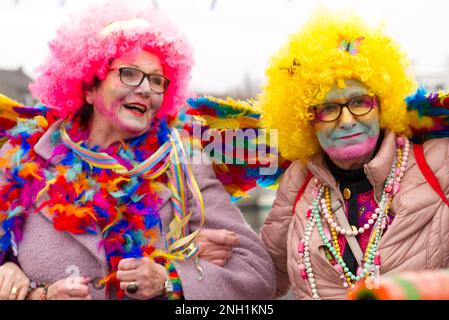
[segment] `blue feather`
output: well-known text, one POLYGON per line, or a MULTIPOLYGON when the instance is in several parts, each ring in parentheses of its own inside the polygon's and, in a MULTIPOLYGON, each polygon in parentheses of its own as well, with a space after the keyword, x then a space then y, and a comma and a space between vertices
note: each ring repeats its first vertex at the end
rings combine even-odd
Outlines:
POLYGON ((432 109, 431 105, 427 99, 427 90, 423 87, 425 86, 420 85, 416 92, 405 99, 409 111, 413 110, 417 111, 419 116, 422 117, 429 114, 431 107, 432 109))

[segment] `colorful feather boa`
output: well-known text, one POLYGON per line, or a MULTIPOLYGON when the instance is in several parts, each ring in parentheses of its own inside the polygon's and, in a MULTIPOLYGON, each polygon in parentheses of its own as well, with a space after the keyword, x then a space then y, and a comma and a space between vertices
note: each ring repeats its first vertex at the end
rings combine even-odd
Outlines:
POLYGON ((406 100, 412 123, 411 127, 413 135, 412 140, 415 142, 420 143, 433 138, 449 137, 449 93, 440 91, 438 92, 428 92, 424 87, 420 87, 413 95, 409 96, 406 100))
MULTIPOLYGON (((55 229, 76 234, 89 233, 101 233, 103 239, 98 245, 104 247, 112 273, 104 280, 108 286, 115 286, 119 297, 123 297, 124 292, 120 289, 115 274, 119 261, 124 258, 149 256, 154 259, 164 259, 163 265, 174 269, 170 261, 183 258, 184 254, 156 250, 154 244, 160 235, 161 227, 159 212, 155 209, 161 200, 157 194, 163 185, 170 185, 171 174, 159 174, 154 180, 139 174, 126 176, 111 169, 99 168, 79 155, 76 149, 69 148, 64 144, 56 144, 61 138, 61 131, 55 131, 51 138, 54 144, 54 152, 50 160, 56 157, 63 158, 54 166, 50 166, 35 153, 33 147, 51 125, 41 115, 30 119, 18 119, 16 126, 2 133, 8 140, 10 148, 0 161, 4 172, 4 180, 0 187, 0 221, 3 232, 0 236, 0 250, 15 249, 17 241, 21 240, 23 223, 27 216, 45 210, 52 216, 55 229)), ((160 146, 169 141, 169 129, 166 121, 162 120, 149 132, 126 143, 116 144, 102 151, 129 170, 137 163, 142 163, 157 151, 160 146)), ((75 141, 80 141, 79 147, 87 147, 84 143, 86 136, 78 121, 74 121, 67 129, 68 135, 75 141)), ((173 235, 173 241, 182 240, 183 245, 188 245, 194 237, 184 228, 183 233, 173 235), (187 243, 183 237, 190 238, 187 243)), ((155 168, 163 166, 164 162, 158 161, 155 168)), ((187 179, 193 179, 192 175, 187 175, 187 179)), ((182 245, 178 245, 176 249, 183 249, 182 245)), ((175 228, 182 229, 184 224, 175 228)), ((192 233, 198 234, 199 229, 192 233)), ((174 270, 168 270, 173 275, 174 270)))

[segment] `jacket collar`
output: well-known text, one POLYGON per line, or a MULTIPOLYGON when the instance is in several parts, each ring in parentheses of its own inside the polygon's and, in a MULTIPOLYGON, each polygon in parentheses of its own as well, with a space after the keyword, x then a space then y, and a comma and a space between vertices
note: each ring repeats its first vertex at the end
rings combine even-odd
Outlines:
POLYGON ((52 143, 52 138, 57 130, 58 131, 62 123, 62 120, 58 120, 50 126, 46 132, 45 132, 34 146, 35 153, 39 155, 44 161, 48 161, 50 158, 50 163, 53 165, 57 164, 61 159, 64 156, 62 155, 58 157, 51 158, 54 151, 54 147, 62 143, 60 139, 52 143))
MULTIPOLYGON (((382 142, 379 150, 372 160, 364 165, 364 171, 369 181, 373 187, 376 199, 379 203, 381 197, 385 181, 387 178, 395 155, 396 147, 396 142, 395 144, 396 137, 394 133, 387 131, 382 142)), ((308 168, 313 175, 332 188, 337 191, 339 186, 338 183, 332 175, 325 163, 322 152, 312 157, 307 164, 308 168)))

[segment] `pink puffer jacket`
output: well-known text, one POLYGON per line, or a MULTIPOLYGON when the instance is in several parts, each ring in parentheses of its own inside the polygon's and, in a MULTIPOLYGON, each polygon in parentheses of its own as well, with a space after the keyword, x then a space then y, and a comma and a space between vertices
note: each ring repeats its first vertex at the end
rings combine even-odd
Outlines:
MULTIPOLYGON (((417 165, 413 152, 411 151, 399 193, 394 197, 390 211, 396 216, 378 245, 382 263, 380 270, 381 274, 409 270, 420 270, 444 268, 449 267, 449 209, 426 181, 417 165)), ((275 264, 277 277, 277 296, 285 294, 290 286, 298 299, 311 299, 311 293, 299 272, 298 244, 303 235, 306 223, 306 212, 312 201, 313 179, 317 178, 330 186, 344 204, 343 197, 335 180, 324 163, 322 155, 317 155, 310 160, 306 167, 299 162, 292 163, 282 180, 272 209, 261 231, 262 238, 275 264), (297 195, 306 178, 308 170, 314 177, 309 182, 292 215, 293 206, 297 195)), ((311 235, 310 246, 311 262, 319 295, 324 299, 345 299, 348 291, 343 288, 339 274, 328 261, 325 255, 323 243, 316 228, 311 235)), ((394 157, 395 149, 395 134, 387 133, 377 154, 363 169, 373 187, 377 202, 380 196, 394 157)), ((428 140, 424 145, 424 153, 429 166, 437 178, 445 194, 449 196, 449 138, 428 140)))

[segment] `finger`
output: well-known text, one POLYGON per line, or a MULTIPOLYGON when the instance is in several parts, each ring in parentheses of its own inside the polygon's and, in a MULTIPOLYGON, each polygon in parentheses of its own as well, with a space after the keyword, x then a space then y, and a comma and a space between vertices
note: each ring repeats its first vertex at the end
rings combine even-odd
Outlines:
POLYGON ((1 291, 1 290, 5 277, 4 275, 0 273, 0 293, 1 291))
POLYGON ((212 257, 216 257, 217 253, 228 259, 232 256, 232 248, 234 247, 226 246, 221 246, 213 244, 207 243, 200 245, 204 248, 203 249, 202 251, 198 252, 198 256, 202 258, 209 259, 210 259, 211 255, 212 257), (223 253, 228 252, 225 254, 223 253))
POLYGON ((22 286, 18 294, 17 299, 18 300, 24 300, 26 298, 28 291, 29 286, 22 286))
POLYGON ((63 287, 61 290, 64 292, 68 292, 69 290, 82 288, 83 287, 87 287, 91 280, 89 277, 69 277, 64 280, 62 285, 63 287))
POLYGON ((131 270, 126 270, 128 271, 121 270, 117 271, 117 273, 116 275, 118 280, 121 281, 127 281, 132 282, 130 281, 135 281, 137 277, 137 270, 135 269, 131 270))
POLYGON ((200 257, 207 260, 216 260, 214 259, 228 260, 232 255, 232 251, 228 250, 214 250, 216 251, 212 251, 204 252, 200 257))
POLYGON ((131 282, 134 282, 138 287, 139 289, 139 284, 135 281, 123 281, 121 282, 120 283, 120 288, 126 292, 129 293, 126 290, 126 289, 131 282))
POLYGON ((221 229, 223 230, 215 230, 209 234, 208 235, 208 240, 213 242, 217 244, 232 246, 235 246, 239 244, 239 241, 236 234, 233 232, 227 230, 221 229))
POLYGON ((87 296, 90 292, 89 287, 86 285, 81 285, 76 288, 69 288, 63 291, 65 293, 72 297, 82 297, 87 296))
POLYGON ((21 286, 18 285, 13 282, 13 284, 11 288, 11 291, 9 295, 8 300, 17 300, 17 297, 19 293, 19 291, 21 287, 21 286), (14 293, 13 291, 14 288, 14 293))
POLYGON ((77 297, 70 296, 66 299, 69 300, 92 300, 92 296, 89 294, 85 296, 75 296, 77 297))
POLYGON ((213 259, 215 260, 211 260, 210 262, 218 266, 223 267, 225 266, 223 265, 225 265, 227 261, 220 259, 213 259))
POLYGON ((118 270, 132 270, 138 268, 142 262, 141 263, 141 259, 133 258, 126 258, 128 259, 123 259, 119 262, 118 266, 118 270))
POLYGON ((0 299, 2 300, 6 300, 9 298, 13 285, 13 283, 11 279, 5 278, 2 284, 2 286, 0 290, 0 299))
POLYGON ((231 252, 233 248, 232 246, 218 245, 210 242, 206 242, 201 244, 202 248, 203 248, 202 252, 207 253, 217 251, 227 251, 231 252))
POLYGON ((92 300, 91 295, 86 295, 88 296, 75 296, 77 297, 69 296, 66 297, 62 300, 92 300))
POLYGON ((89 285, 87 284, 91 283, 92 279, 89 277, 82 277, 81 282, 81 284, 85 285, 89 285))

